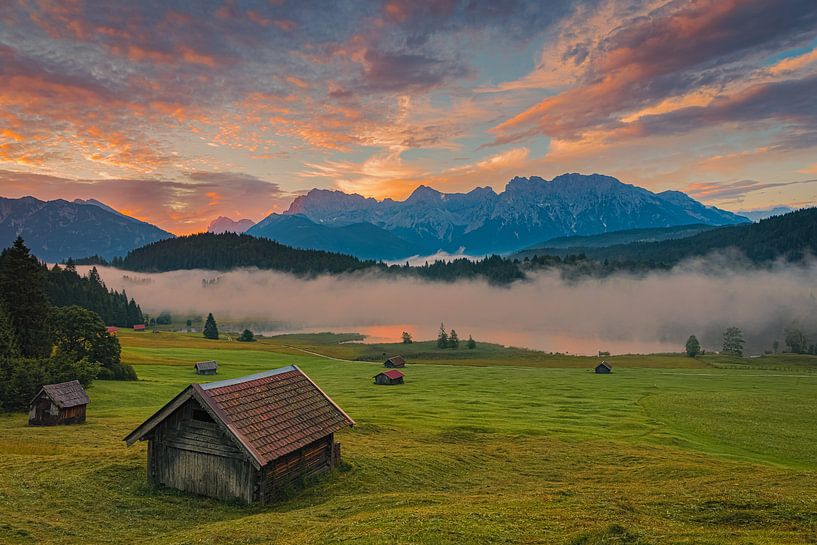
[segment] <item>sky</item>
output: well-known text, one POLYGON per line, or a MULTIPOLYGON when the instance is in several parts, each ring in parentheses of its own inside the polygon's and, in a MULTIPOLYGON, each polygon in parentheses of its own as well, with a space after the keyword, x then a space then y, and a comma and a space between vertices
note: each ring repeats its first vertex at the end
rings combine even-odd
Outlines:
POLYGON ((161 1, 7 0, 0 3, 0 196, 100 200, 123 212, 178 234, 200 231, 217 215, 256 220, 286 209, 293 198, 316 186, 382 198, 404 198, 421 183, 449 193, 490 186, 499 192, 514 175, 552 177, 565 172, 601 173, 656 191, 679 189, 707 204, 733 210, 812 205, 817 198, 817 3, 813 0, 591 0, 577 1, 469 0, 299 1, 291 0, 161 1))

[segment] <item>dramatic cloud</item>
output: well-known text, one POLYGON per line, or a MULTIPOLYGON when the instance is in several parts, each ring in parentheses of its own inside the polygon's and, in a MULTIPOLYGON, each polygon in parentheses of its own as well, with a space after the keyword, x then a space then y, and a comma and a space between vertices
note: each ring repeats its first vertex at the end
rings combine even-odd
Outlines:
POLYGON ((205 231, 210 220, 219 216, 246 217, 258 221, 270 213, 284 210, 293 196, 281 190, 277 184, 264 181, 247 174, 222 172, 191 172, 181 181, 154 179, 127 179, 77 180, 44 175, 24 174, 0 170, 0 184, 6 197, 34 196, 41 199, 97 199, 123 213, 154 224, 173 233, 180 234, 205 231))
MULTIPOLYGON (((274 180, 286 195, 316 186, 348 189, 369 195, 401 197, 421 182, 456 191, 487 185, 500 186, 516 174, 552 176, 570 170, 608 173, 659 190, 707 180, 720 185, 747 178, 775 184, 811 175, 817 146, 813 100, 817 70, 817 6, 812 0, 725 0, 507 0, 383 0, 337 3, 210 0, 193 3, 181 0, 131 2, 16 0, 0 3, 0 169, 66 179, 65 194, 80 180, 120 180, 123 190, 144 180, 185 186, 205 183, 189 176, 195 172, 242 173, 260 180, 274 180)), ((278 207, 280 196, 238 178, 219 180, 219 196, 232 184, 231 215, 254 217, 278 207)), ((775 203, 751 202, 752 207, 800 202, 813 198, 803 185, 782 186, 775 203)), ((192 218, 201 207, 192 204, 164 222, 186 231, 213 218, 192 218)), ((156 222, 164 206, 139 208, 156 222)))

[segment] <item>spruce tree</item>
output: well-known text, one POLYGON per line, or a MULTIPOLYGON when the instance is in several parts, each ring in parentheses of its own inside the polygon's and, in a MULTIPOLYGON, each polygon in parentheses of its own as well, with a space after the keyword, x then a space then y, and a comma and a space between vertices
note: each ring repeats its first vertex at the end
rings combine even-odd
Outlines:
POLYGON ((445 330, 443 322, 441 323, 440 328, 438 335, 437 342, 437 347, 443 349, 448 347, 448 336, 445 330))
POLYGON ((474 339, 473 339, 471 335, 470 334, 467 343, 467 348, 470 349, 475 349, 476 347, 476 343, 474 339))
POLYGON ((743 351, 744 342, 741 329, 737 327, 730 327, 723 333, 723 343, 722 352, 738 356, 743 356, 743 351))
POLYGON ((12 325, 7 313, 0 303, 0 360, 7 358, 15 357, 19 355, 16 338, 13 330, 12 325))
POLYGON ((46 324, 49 316, 50 306, 47 291, 47 269, 32 255, 21 237, 17 237, 12 247, 5 249, 0 255, 0 302, 5 306, 21 355, 28 357, 46 357, 50 354, 51 346, 46 324))
POLYGON ((203 333, 204 337, 211 339, 219 339, 219 334, 216 322, 212 313, 209 313, 204 326, 203 333))
POLYGON ((459 342, 458 335, 454 329, 452 329, 449 336, 448 341, 448 346, 449 348, 458 349, 459 346, 459 342))
POLYGON ((685 348, 686 354, 690 357, 696 357, 701 351, 701 347, 699 341, 695 335, 691 335, 688 339, 686 343, 685 348))
POLYGON ((238 338, 237 340, 243 342, 254 342, 255 338, 253 333, 250 329, 245 329, 238 338))

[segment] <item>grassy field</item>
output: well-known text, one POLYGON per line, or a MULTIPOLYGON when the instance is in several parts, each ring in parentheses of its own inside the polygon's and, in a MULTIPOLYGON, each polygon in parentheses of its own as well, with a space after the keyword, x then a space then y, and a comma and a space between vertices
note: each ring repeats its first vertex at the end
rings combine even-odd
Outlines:
POLYGON ((346 543, 637 545, 682 544, 817 544, 817 359, 787 356, 740 360, 710 356, 696 360, 675 356, 613 356, 614 374, 597 376, 588 369, 596 361, 483 345, 470 354, 442 354, 421 342, 404 351, 411 362, 403 387, 376 387, 370 381, 381 365, 364 361, 406 347, 336 344, 343 339, 331 335, 274 337, 255 343, 208 341, 197 336, 121 332, 125 360, 135 365, 141 380, 133 383, 95 381, 89 392, 92 401, 86 425, 60 428, 27 428, 25 414, 0 415, 0 543, 289 544, 346 543), (145 445, 126 448, 120 439, 182 388, 194 380, 192 361, 218 359, 221 379, 297 363, 359 423, 339 436, 347 465, 277 505, 263 508, 228 504, 147 487, 145 479, 145 445))

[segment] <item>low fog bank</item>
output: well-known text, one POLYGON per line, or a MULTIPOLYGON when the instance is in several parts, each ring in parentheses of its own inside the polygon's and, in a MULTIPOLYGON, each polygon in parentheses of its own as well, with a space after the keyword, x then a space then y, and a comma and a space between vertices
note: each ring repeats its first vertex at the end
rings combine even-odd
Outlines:
POLYGON ((264 329, 287 331, 307 330, 360 331, 384 339, 397 341, 403 328, 419 339, 433 339, 441 321, 457 330, 462 339, 472 334, 475 339, 550 351, 591 354, 599 350, 630 352, 681 351, 688 335, 696 333, 706 349, 719 349, 722 329, 733 325, 743 328, 749 354, 768 349, 776 338, 783 345, 783 329, 796 322, 806 333, 817 333, 817 302, 811 292, 817 277, 817 262, 802 266, 777 266, 768 270, 714 273, 692 262, 668 272, 656 272, 643 276, 617 275, 606 278, 566 282, 556 273, 543 273, 508 287, 495 287, 481 281, 434 283, 411 278, 393 279, 376 275, 324 276, 309 280, 271 271, 243 270, 224 273, 198 270, 153 274, 131 273, 100 267, 100 273, 109 287, 126 290, 151 316, 165 310, 178 315, 214 313, 217 319, 271 325, 264 329))

